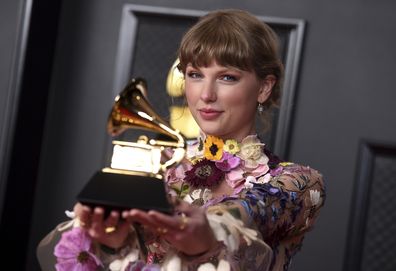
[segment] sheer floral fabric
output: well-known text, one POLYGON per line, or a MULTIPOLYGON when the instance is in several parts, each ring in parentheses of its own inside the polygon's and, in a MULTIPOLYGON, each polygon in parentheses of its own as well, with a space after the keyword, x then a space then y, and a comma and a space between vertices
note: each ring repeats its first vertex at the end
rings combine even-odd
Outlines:
MULTIPOLYGON (((207 218, 218 242, 216 248, 202 255, 188 256, 172 249, 167 242, 161 239, 161 235, 143 231, 143 241, 147 256, 143 256, 141 247, 132 231, 129 246, 114 254, 97 248, 96 253, 106 270, 170 270, 175 271, 200 270, 269 270, 273 271, 288 270, 293 256, 300 250, 305 233, 313 228, 314 223, 325 200, 325 191, 322 175, 317 171, 307 166, 281 160, 266 149, 256 136, 249 136, 241 142, 229 141, 223 142, 211 137, 201 138, 189 144, 186 162, 167 171, 165 180, 168 185, 170 194, 206 209, 207 218)), ((67 231, 73 227, 70 223, 70 228, 62 229, 67 231)))

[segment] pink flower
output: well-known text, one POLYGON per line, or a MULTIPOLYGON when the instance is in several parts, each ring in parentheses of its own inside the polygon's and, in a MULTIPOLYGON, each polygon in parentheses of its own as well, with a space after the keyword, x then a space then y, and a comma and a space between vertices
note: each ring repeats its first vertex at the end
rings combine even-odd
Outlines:
POLYGON ((260 165, 256 168, 254 170, 250 171, 250 174, 255 177, 259 176, 268 172, 269 170, 269 168, 267 164, 264 164, 260 165))
POLYGON ((226 180, 229 186, 233 188, 237 187, 240 183, 240 182, 244 180, 244 170, 241 169, 241 168, 237 168, 227 173, 226 174, 226 180))
POLYGON ((222 156, 221 160, 215 162, 216 167, 223 171, 227 172, 239 166, 240 162, 240 158, 231 154, 227 152, 223 152, 223 156, 222 156))
POLYGON ((60 240, 56 246, 55 245, 54 254, 57 258, 56 271, 88 271, 95 270, 102 265, 100 261, 92 252, 91 244, 91 240, 87 233, 83 229, 76 227, 71 230, 63 233, 60 240))
POLYGON ((185 171, 190 168, 186 168, 188 167, 181 164, 179 166, 173 167, 166 171, 165 178, 165 182, 168 184, 170 184, 178 182, 181 180, 183 180, 185 176, 185 171))

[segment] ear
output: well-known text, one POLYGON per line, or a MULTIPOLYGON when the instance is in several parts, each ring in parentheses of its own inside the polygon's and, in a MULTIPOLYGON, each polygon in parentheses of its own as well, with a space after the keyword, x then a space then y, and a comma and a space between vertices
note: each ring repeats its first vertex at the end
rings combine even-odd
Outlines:
POLYGON ((258 96, 257 100, 259 103, 263 103, 268 99, 272 92, 272 89, 276 82, 276 77, 273 75, 267 75, 265 79, 261 81, 261 87, 260 87, 258 96))

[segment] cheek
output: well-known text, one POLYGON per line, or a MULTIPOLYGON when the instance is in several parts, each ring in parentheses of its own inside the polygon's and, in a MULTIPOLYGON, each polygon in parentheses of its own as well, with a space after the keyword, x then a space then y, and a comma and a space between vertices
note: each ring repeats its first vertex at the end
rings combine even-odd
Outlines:
POLYGON ((189 105, 194 105, 199 97, 199 92, 191 85, 187 83, 186 82, 185 89, 185 97, 189 105))
POLYGON ((239 108, 251 107, 252 105, 254 108, 257 102, 257 98, 255 94, 245 89, 241 91, 235 92, 231 95, 226 95, 228 96, 224 97, 224 101, 227 101, 227 104, 236 106, 239 108))
POLYGON ((243 89, 246 91, 242 92, 239 92, 232 96, 227 97, 227 105, 232 109, 234 115, 235 113, 237 117, 245 120, 254 119, 257 105, 257 96, 252 90, 251 93, 248 89, 243 89))
POLYGON ((194 104, 194 98, 191 91, 186 91, 185 94, 185 98, 187 102, 187 103, 189 106, 194 104))

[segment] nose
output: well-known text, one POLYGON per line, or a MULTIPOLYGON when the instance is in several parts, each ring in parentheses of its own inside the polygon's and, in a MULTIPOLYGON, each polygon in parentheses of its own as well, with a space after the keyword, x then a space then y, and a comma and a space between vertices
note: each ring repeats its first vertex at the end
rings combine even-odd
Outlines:
POLYGON ((210 80, 206 80, 208 81, 203 82, 201 90, 201 94, 200 96, 201 100, 205 102, 206 103, 210 103, 216 101, 217 97, 216 88, 216 84, 210 80))

